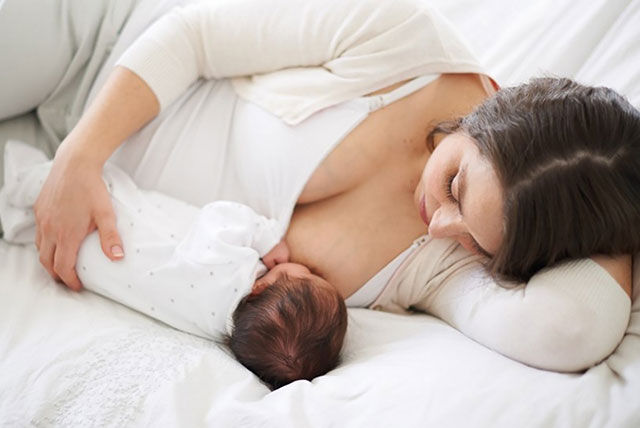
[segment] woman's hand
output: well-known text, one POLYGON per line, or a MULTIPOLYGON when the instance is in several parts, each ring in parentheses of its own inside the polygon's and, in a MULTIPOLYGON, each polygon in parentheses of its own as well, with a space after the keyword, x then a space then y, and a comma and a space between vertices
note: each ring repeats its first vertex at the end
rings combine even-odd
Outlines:
POLYGON ((99 232, 102 248, 105 255, 112 260, 117 260, 123 257, 122 243, 118 233, 110 197, 102 177, 102 165, 73 154, 70 150, 65 150, 64 143, 56 155, 51 171, 43 186, 34 206, 36 222, 36 246, 39 252, 41 263, 53 278, 63 282, 70 288, 76 291, 82 290, 82 285, 77 275, 75 267, 79 246, 87 235, 97 228, 99 232))
POLYGON ((76 291, 83 288, 74 269, 80 244, 87 235, 97 228, 104 254, 111 260, 121 259, 124 255, 109 194, 102 179, 102 166, 118 147, 130 136, 157 115, 160 107, 157 98, 148 85, 134 73, 123 67, 116 67, 88 109, 57 151, 51 171, 34 206, 36 221, 36 245, 39 251, 41 263, 54 278, 62 280, 68 287, 76 291))

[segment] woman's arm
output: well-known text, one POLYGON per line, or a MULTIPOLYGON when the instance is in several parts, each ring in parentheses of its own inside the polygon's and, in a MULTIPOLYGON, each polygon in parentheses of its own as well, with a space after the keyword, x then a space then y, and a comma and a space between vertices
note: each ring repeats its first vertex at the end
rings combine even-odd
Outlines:
POLYGON ((609 273, 609 274, 620 286, 625 293, 631 298, 632 294, 632 256, 630 255, 614 256, 599 255, 591 257, 591 259, 598 264, 609 273))
MULTIPOLYGON (((459 260, 433 278, 428 285, 427 292, 414 307, 437 316, 474 340, 506 356, 537 368, 558 371, 580 371, 598 363, 614 351, 625 333, 630 315, 630 299, 605 267, 591 259, 571 261, 544 270, 532 277, 528 284, 513 284, 513 288, 503 288, 487 275, 479 263, 461 256, 463 249, 459 248, 448 257, 459 260)), ((624 270, 619 264, 613 269, 620 273, 624 270)))
POLYGON ((158 97, 162 109, 169 104, 199 77, 216 78, 245 77, 234 81, 234 87, 239 94, 275 114, 290 124, 295 124, 324 107, 389 86, 400 81, 431 73, 460 72, 482 72, 482 68, 449 23, 420 0, 305 0, 242 0, 198 2, 183 8, 176 8, 156 22, 125 53, 117 62, 142 76, 158 97))
POLYGON ((80 290, 82 286, 75 271, 75 264, 79 247, 83 239, 94 229, 98 228, 103 252, 111 261, 123 258, 122 243, 115 225, 115 218, 108 193, 102 178, 102 166, 120 144, 128 137, 157 115, 159 108, 157 99, 146 83, 129 70, 118 66, 113 72, 93 103, 76 126, 63 142, 56 153, 51 171, 34 206, 36 221, 36 245, 39 251, 41 263, 54 278, 61 280, 73 290, 80 290))

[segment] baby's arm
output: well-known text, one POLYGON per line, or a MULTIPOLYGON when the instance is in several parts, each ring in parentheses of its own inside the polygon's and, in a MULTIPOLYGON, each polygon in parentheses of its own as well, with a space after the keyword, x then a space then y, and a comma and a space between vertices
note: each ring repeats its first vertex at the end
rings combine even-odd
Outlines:
POLYGON ((276 220, 267 218, 257 213, 249 206, 236 202, 219 200, 208 204, 201 209, 196 222, 192 226, 184 241, 192 248, 198 248, 198 252, 210 247, 223 248, 241 247, 254 250, 260 257, 264 256, 280 242, 284 233, 281 226, 276 220))
MULTIPOLYGON (((435 315, 476 341, 506 356, 538 368, 559 371, 581 371, 597 363, 612 353, 620 342, 626 330, 630 315, 630 299, 619 285, 604 268, 591 259, 566 262, 538 273, 526 284, 513 284, 512 288, 503 288, 487 275, 480 264, 476 261, 443 271, 429 282, 427 295, 412 307, 435 315)), ((458 248, 450 257, 456 258, 463 249, 458 248)))

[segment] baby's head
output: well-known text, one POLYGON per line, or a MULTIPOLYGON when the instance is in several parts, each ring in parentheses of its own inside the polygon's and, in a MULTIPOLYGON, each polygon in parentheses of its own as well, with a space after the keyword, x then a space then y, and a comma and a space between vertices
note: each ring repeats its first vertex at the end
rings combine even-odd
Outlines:
POLYGON ((277 265, 254 283, 253 292, 241 300, 233 315, 233 332, 225 341, 238 360, 274 389, 278 388, 298 379, 310 380, 331 370, 339 364, 339 357, 347 327, 347 313, 345 304, 337 289, 320 277, 311 273, 305 266, 293 263, 283 263, 277 265))

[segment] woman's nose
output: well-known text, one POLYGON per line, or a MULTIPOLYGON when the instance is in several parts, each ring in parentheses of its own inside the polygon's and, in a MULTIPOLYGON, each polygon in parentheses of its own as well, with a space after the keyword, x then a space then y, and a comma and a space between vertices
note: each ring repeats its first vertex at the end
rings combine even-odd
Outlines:
POLYGON ((435 238, 454 237, 466 232, 459 211, 452 204, 448 204, 439 207, 434 213, 430 222, 428 231, 429 235, 435 238))

